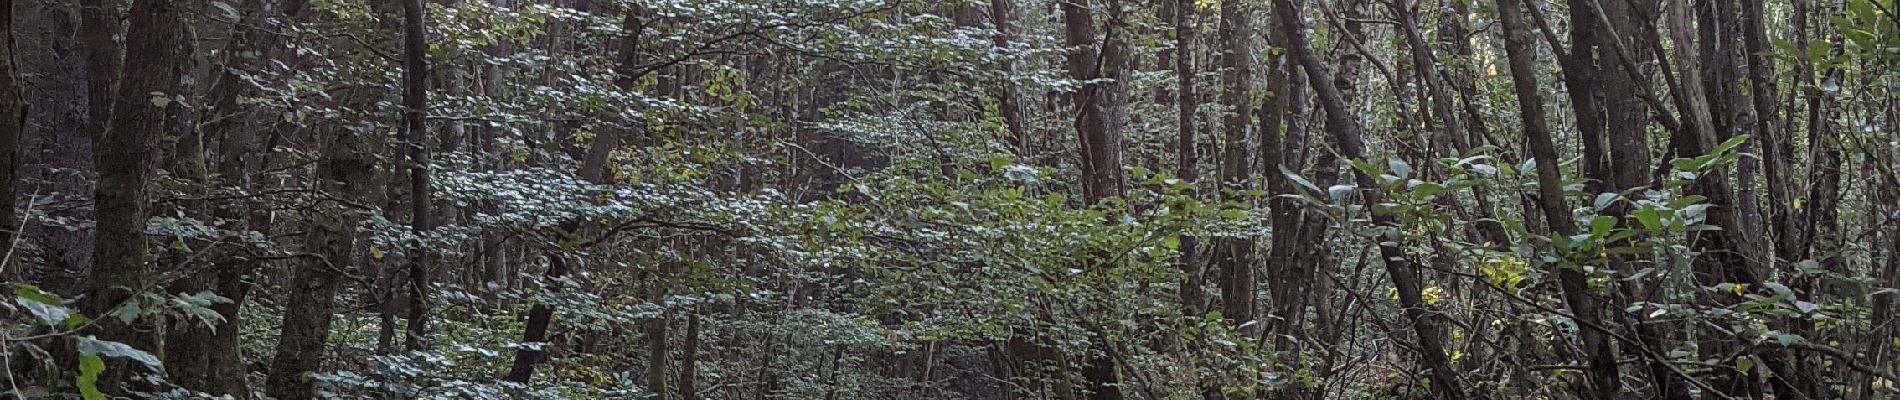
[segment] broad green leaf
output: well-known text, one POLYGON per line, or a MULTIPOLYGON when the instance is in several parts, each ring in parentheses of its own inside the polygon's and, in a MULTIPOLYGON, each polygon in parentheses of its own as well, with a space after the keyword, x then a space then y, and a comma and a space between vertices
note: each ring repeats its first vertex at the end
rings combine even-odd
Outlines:
POLYGON ((134 348, 127 344, 111 341, 101 340, 89 335, 77 338, 77 349, 82 356, 102 356, 132 359, 156 370, 161 369, 161 363, 159 359, 150 353, 134 348))
POLYGON ((15 302, 24 308, 38 319, 46 326, 50 327, 57 326, 62 322, 67 320, 73 316, 71 310, 56 304, 49 304, 24 297, 16 297, 15 302))

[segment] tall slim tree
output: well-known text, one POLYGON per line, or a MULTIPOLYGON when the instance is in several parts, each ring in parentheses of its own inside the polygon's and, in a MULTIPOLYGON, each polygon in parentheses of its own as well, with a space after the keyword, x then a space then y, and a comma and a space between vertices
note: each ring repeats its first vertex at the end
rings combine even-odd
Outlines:
MULTIPOLYGON (((183 5, 171 1, 143 0, 134 2, 129 13, 127 59, 121 75, 127 78, 113 96, 112 117, 98 144, 96 161, 100 179, 93 196, 97 212, 92 271, 80 309, 88 316, 102 316, 136 298, 136 294, 151 289, 154 281, 148 261, 145 231, 151 205, 147 188, 156 170, 158 143, 165 137, 181 134, 167 130, 178 126, 171 119, 181 112, 183 91, 190 60, 183 46, 187 42, 183 5)), ((125 324, 115 318, 101 318, 99 336, 149 350, 157 342, 143 320, 125 324)), ((110 378, 101 380, 102 387, 120 384, 126 368, 108 368, 110 378)))
MULTIPOLYGON (((427 104, 427 80, 429 75, 425 34, 426 10, 422 0, 403 0, 402 11, 403 70, 402 127, 410 176, 411 230, 419 238, 425 238, 434 228, 434 217, 431 208, 433 199, 431 195, 429 137, 424 120, 427 104)), ((404 348, 413 351, 421 349, 426 333, 426 321, 428 317, 428 290, 433 281, 429 275, 429 246, 420 243, 411 250, 407 258, 409 297, 410 302, 404 348)))
MULTIPOLYGON (((642 39, 641 32, 646 28, 640 10, 627 10, 621 27, 634 35, 623 39, 614 73, 616 87, 623 90, 631 90, 638 84, 640 63, 644 60, 641 51, 642 39)), ((587 148, 577 175, 584 181, 598 184, 606 182, 608 157, 624 142, 626 133, 611 130, 597 138, 587 148)), ((538 346, 545 344, 549 327, 552 323, 555 310, 553 305, 538 303, 531 307, 525 323, 522 342, 538 346)), ((526 384, 531 380, 537 365, 545 360, 546 351, 538 347, 525 347, 518 351, 504 380, 526 384)), ((568 259, 564 253, 567 249, 553 249, 548 258, 549 264, 544 276, 550 292, 563 291, 560 281, 571 272, 568 259)), ((580 221, 567 221, 562 224, 561 230, 570 234, 581 230, 580 221)))
MULTIPOLYGON (((1379 256, 1395 288, 1405 315, 1419 342, 1419 352, 1432 377, 1431 390, 1434 396, 1443 399, 1465 398, 1464 390, 1456 372, 1452 370, 1438 318, 1427 311, 1418 271, 1400 246, 1390 241, 1380 241, 1379 256)), ((1326 67, 1308 41, 1306 24, 1299 16, 1297 6, 1290 0, 1274 0, 1280 30, 1288 36, 1292 56, 1298 60, 1308 73, 1309 81, 1327 114, 1326 129, 1341 157, 1361 161, 1367 154, 1362 132, 1339 90, 1331 80, 1324 79, 1326 67)), ((1368 210, 1376 210, 1383 197, 1376 179, 1363 171, 1354 170, 1354 180, 1368 210)), ((1375 212, 1371 214, 1373 224, 1391 232, 1396 229, 1396 219, 1392 214, 1375 212)))
MULTIPOLYGON (((0 0, 0 249, 13 249, 16 237, 22 233, 14 213, 16 207, 19 160, 22 154, 20 147, 21 133, 24 127, 26 106, 22 97, 15 57, 12 17, 13 0, 0 0)), ((15 280, 10 259, 0 259, 0 279, 15 280)))

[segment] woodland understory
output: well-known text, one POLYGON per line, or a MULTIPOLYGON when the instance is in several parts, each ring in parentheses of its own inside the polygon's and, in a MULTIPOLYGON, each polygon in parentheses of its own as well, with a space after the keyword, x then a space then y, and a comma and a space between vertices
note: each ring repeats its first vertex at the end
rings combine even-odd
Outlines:
POLYGON ((1881 0, 0 0, 0 305, 0 399, 514 399, 791 400, 1672 399, 1900 399, 1900 4, 1881 0))

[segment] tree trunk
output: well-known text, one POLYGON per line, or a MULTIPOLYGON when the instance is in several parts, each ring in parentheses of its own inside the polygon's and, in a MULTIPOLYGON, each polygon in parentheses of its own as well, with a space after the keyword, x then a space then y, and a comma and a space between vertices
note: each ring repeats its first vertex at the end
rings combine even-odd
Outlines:
MULTIPOLYGON (((26 107, 18 78, 19 70, 14 62, 15 57, 12 17, 13 0, 0 0, 0 252, 11 255, 16 247, 15 239, 23 231, 21 223, 15 217, 17 193, 18 171, 22 154, 20 147, 21 134, 24 128, 26 107)), ((12 269, 12 257, 0 258, 0 280, 13 281, 23 281, 12 269)))
MULTIPOLYGON (((1251 113, 1249 86, 1252 78, 1251 10, 1239 1, 1221 2, 1221 19, 1219 30, 1221 45, 1222 90, 1224 149, 1221 160, 1219 193, 1223 199, 1238 200, 1238 193, 1247 189, 1251 165, 1247 143, 1250 129, 1251 113)), ((1257 319, 1254 250, 1254 240, 1242 237, 1225 237, 1217 240, 1214 246, 1214 265, 1221 273, 1222 315, 1245 336, 1251 336, 1257 330, 1250 323, 1257 319)))
MULTIPOLYGON (((179 4, 168 1, 143 0, 135 2, 129 16, 130 41, 123 76, 130 78, 118 88, 109 127, 101 137, 96 161, 101 179, 93 195, 97 214, 92 270, 80 308, 84 315, 98 317, 100 338, 125 343, 140 349, 155 350, 156 338, 149 334, 148 320, 125 324, 105 315, 155 285, 147 262, 145 228, 151 205, 147 186, 155 174, 157 145, 162 138, 180 133, 168 131, 177 127, 171 118, 182 112, 183 102, 174 100, 183 95, 183 78, 189 70, 189 55, 182 50, 186 42, 184 12, 179 4)), ((100 389, 110 391, 128 377, 126 363, 115 359, 99 382, 100 389)))
MULTIPOLYGON (((1030 137, 1024 126, 1020 89, 1014 81, 1005 81, 999 89, 999 111, 1009 134, 1010 142, 1020 162, 1031 163, 1033 156, 1030 137)), ((1009 48, 1015 40, 1014 0, 990 0, 990 15, 994 28, 998 33, 992 38, 997 48, 1009 48)), ((1015 61, 1004 57, 999 63, 999 67, 1004 76, 1013 77, 1017 75, 1015 61)))
MULTIPOLYGON (((641 37, 638 33, 645 29, 639 10, 628 10, 623 22, 623 29, 636 34, 624 40, 615 70, 615 85, 624 90, 631 90, 639 77, 632 75, 641 61, 640 49, 641 37)), ((615 129, 597 136, 584 154, 578 175, 584 181, 596 184, 606 184, 606 164, 611 154, 625 139, 626 134, 615 129)), ((551 305, 537 302, 531 309, 527 318, 521 344, 545 347, 547 330, 551 323, 554 311, 551 305)), ((518 351, 510 369, 503 379, 514 382, 530 383, 536 364, 545 361, 546 350, 538 348, 524 348, 518 351)), ((564 253, 567 249, 550 249, 550 262, 543 279, 549 292, 557 293, 562 290, 560 280, 571 272, 564 253)), ((560 231, 570 233, 578 232, 582 227, 580 221, 567 221, 562 224, 560 231)))
MULTIPOLYGON (((1418 273, 1401 247, 1385 241, 1379 245, 1380 256, 1397 292, 1400 302, 1419 342, 1420 356, 1431 372, 1432 382, 1430 386, 1434 396, 1443 399, 1461 399, 1464 393, 1456 372, 1452 370, 1443 343, 1443 333, 1436 316, 1428 314, 1422 295, 1418 273)), ((1274 0, 1281 29, 1289 38, 1291 51, 1304 67, 1327 115, 1327 130, 1341 156, 1356 160, 1363 159, 1367 153, 1360 130, 1340 92, 1333 82, 1318 77, 1324 76, 1324 65, 1308 41, 1305 24, 1291 0, 1274 0)), ((1375 209, 1382 199, 1380 187, 1375 178, 1361 171, 1354 171, 1354 177, 1368 210, 1375 209)), ((1394 216, 1376 212, 1372 214, 1373 224, 1386 229, 1397 229, 1394 216)))
MULTIPOLYGON (((403 60, 402 133, 404 137, 410 177, 411 229, 420 240, 435 228, 431 207, 429 136, 425 124, 428 69, 425 36, 425 8, 422 0, 402 0, 402 24, 403 60)), ((409 251, 407 262, 409 293, 408 317, 404 348, 410 351, 423 349, 428 313, 428 292, 433 280, 429 277, 430 246, 420 243, 409 251)))

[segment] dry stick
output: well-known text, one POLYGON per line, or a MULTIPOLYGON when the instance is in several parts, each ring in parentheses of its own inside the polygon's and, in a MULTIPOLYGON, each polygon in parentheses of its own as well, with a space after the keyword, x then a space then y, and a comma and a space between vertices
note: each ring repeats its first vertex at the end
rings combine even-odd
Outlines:
MULTIPOLYGON (((13 232, 13 238, 4 256, 0 256, 0 278, 5 278, 13 275, 9 266, 12 256, 19 246, 22 240, 25 226, 31 219, 33 207, 37 200, 38 188, 29 197, 29 203, 28 203, 18 227, 13 232)), ((0 212, 11 212, 11 210, 0 210, 0 212)), ((4 343, 4 340, 0 340, 0 343, 4 343)))

